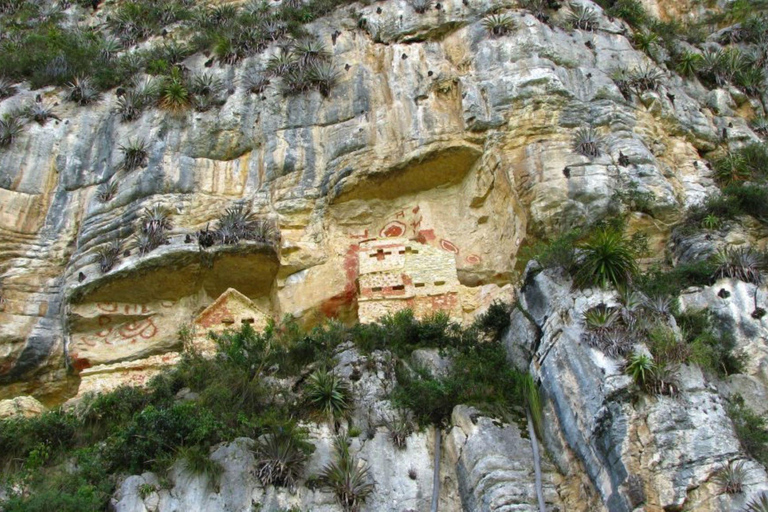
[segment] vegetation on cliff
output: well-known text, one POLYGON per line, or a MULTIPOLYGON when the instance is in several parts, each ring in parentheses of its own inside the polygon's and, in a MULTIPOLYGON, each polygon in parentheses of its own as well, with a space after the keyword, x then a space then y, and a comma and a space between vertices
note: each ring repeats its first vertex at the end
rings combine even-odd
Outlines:
MULTIPOLYGON (((422 425, 445 425, 454 406, 471 403, 488 411, 523 421, 524 413, 520 407, 530 403, 539 421, 537 392, 528 377, 510 368, 499 338, 509 321, 509 307, 497 303, 472 326, 463 328, 440 315, 418 321, 410 311, 402 311, 377 323, 346 326, 332 320, 306 331, 291 318, 257 333, 248 324, 217 338, 219 350, 213 358, 187 353, 179 365, 153 379, 147 389, 123 387, 113 392, 92 397, 68 409, 58 409, 34 418, 0 421, 0 461, 11 498, 5 505, 5 510, 104 510, 119 475, 153 470, 162 474, 175 460, 214 483, 220 470, 208 458, 212 445, 240 437, 259 439, 254 449, 257 462, 256 472, 264 485, 294 487, 307 476, 302 469, 313 448, 307 437, 306 422, 327 421, 340 432, 360 432, 349 421, 353 398, 348 382, 333 374, 335 348, 351 340, 363 353, 390 351, 397 378, 390 399, 408 411, 392 430, 393 443, 403 443, 410 429, 407 418, 411 415, 422 425), (438 348, 455 360, 448 375, 437 377, 407 361, 415 348, 438 348)), ((318 475, 321 483, 335 492, 344 507, 358 506, 372 490, 365 468, 356 464, 342 436, 337 443, 338 460, 318 475)))

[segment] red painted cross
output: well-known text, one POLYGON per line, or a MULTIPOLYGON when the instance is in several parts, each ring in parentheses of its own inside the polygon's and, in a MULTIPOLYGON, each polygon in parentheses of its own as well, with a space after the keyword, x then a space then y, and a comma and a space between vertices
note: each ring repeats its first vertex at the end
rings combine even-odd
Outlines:
POLYGON ((374 254, 370 254, 371 258, 375 257, 376 259, 380 261, 384 260, 386 256, 391 254, 391 252, 386 252, 382 249, 378 249, 376 253, 374 254))

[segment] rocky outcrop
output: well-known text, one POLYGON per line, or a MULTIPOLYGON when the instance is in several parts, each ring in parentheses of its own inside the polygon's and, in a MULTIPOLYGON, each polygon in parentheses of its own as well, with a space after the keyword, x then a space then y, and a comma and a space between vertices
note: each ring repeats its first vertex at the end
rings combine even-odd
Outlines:
MULTIPOLYGON (((630 511, 642 506, 647 510, 734 510, 743 505, 745 497, 768 488, 765 469, 755 461, 745 460, 750 478, 744 495, 720 494, 714 476, 725 464, 745 458, 718 390, 696 367, 682 366, 678 373, 680 392, 676 397, 650 396, 633 399, 629 389, 631 382, 622 369, 622 363, 581 342, 584 312, 600 303, 616 305, 615 293, 596 290, 573 291, 570 279, 555 270, 538 271, 531 265, 520 296, 521 306, 542 333, 532 342, 535 349, 530 368, 538 377, 546 398, 546 444, 562 474, 585 471, 608 511, 630 511)), ((523 338, 523 346, 531 346, 532 340, 523 338)), ((692 297, 686 296, 686 304, 694 304, 692 297)))
MULTIPOLYGON (((153 473, 129 476, 121 481, 111 503, 115 512, 170 512, 175 510, 248 511, 258 505, 263 512, 273 512, 297 507, 301 510, 338 512, 342 510, 331 492, 312 481, 334 457, 333 443, 336 434, 328 424, 308 423, 309 440, 314 447, 299 486, 292 492, 288 489, 262 486, 255 473, 254 439, 243 438, 214 447, 209 457, 224 469, 216 482, 203 475, 190 474, 180 463, 176 463, 163 478, 153 473)), ((431 428, 411 433, 402 448, 395 447, 388 427, 397 413, 387 397, 392 381, 391 354, 377 351, 368 357, 360 355, 350 343, 338 347, 336 374, 348 377, 353 375, 354 407, 349 425, 355 425, 360 434, 352 438, 350 450, 357 459, 369 467, 369 479, 375 486, 375 492, 366 502, 363 511, 426 512, 430 510, 433 488, 435 431, 431 428)), ((439 510, 448 512, 471 511, 538 511, 530 440, 522 436, 518 425, 484 415, 472 408, 457 405, 452 416, 453 425, 445 435, 441 450, 439 510)), ((548 511, 576 510, 577 502, 564 505, 559 492, 569 484, 558 473, 554 465, 544 458, 544 489, 548 511)))

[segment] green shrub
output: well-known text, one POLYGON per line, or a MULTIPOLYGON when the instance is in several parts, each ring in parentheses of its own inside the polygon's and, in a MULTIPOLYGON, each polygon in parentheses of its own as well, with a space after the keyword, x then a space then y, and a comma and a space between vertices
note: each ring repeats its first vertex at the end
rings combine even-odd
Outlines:
POLYGON ((512 309, 510 305, 499 300, 495 300, 484 313, 476 317, 475 324, 480 331, 495 339, 500 339, 503 334, 510 325, 512 309))
POLYGON ((206 447, 198 445, 193 445, 189 446, 181 446, 176 449, 176 455, 179 461, 180 466, 190 474, 204 477, 208 483, 216 485, 224 469, 220 463, 211 459, 209 451, 206 447))
POLYGON ((633 282, 636 288, 650 297, 676 297, 684 289, 693 286, 705 286, 713 283, 712 275, 716 268, 714 263, 708 260, 681 264, 668 270, 662 270, 657 267, 639 275, 633 282))
POLYGON ((221 425, 209 410, 199 408, 196 404, 187 402, 173 405, 167 408, 158 408, 151 405, 145 408, 138 414, 118 434, 109 448, 110 458, 117 467, 125 468, 129 471, 135 473, 141 472, 147 465, 165 455, 171 455, 176 448, 184 445, 207 444, 217 439, 221 425))
POLYGON ((644 26, 648 21, 649 17, 641 3, 637 0, 603 0, 597 2, 606 10, 606 14, 623 19, 634 28, 638 28, 644 26))
POLYGON ((521 260, 525 261, 532 260, 536 260, 543 268, 561 268, 570 274, 575 269, 577 260, 576 253, 576 247, 577 241, 582 237, 583 233, 580 229, 574 229, 565 232, 550 240, 546 241, 537 241, 532 247, 524 247, 521 252, 521 260))
POLYGON ((630 283, 638 271, 634 252, 629 242, 620 231, 610 228, 599 228, 580 246, 583 254, 576 275, 576 280, 579 286, 595 286, 605 287, 609 285, 620 287, 630 283))
POLYGON ((592 8, 579 4, 571 4, 567 19, 568 24, 574 29, 578 29, 588 31, 596 31, 599 27, 599 18, 596 12, 592 8))
POLYGON ((735 429, 736 434, 744 450, 753 458, 764 465, 768 462, 768 427, 765 417, 759 415, 746 406, 742 398, 736 395, 733 399, 727 410, 735 429))

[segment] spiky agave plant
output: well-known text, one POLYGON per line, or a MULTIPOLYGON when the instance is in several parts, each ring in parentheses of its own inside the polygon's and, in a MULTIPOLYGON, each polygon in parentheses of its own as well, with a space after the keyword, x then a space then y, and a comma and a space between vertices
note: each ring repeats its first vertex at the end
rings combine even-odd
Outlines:
POLYGON ((576 131, 573 141, 573 149, 578 153, 591 158, 599 157, 601 154, 601 148, 603 144, 603 137, 592 127, 582 127, 576 131))
POLYGON ((109 243, 99 248, 97 252, 97 259, 102 273, 107 273, 114 267, 120 256, 122 243, 119 239, 114 239, 109 243))
POLYGON ((325 61, 312 62, 307 74, 309 79, 314 87, 320 92, 323 97, 328 97, 331 90, 338 81, 340 74, 339 72, 331 62, 325 61))
POLYGON ((266 72, 268 76, 276 77, 283 76, 296 67, 298 62, 296 56, 287 49, 283 49, 271 56, 267 61, 266 72))
POLYGON ((264 486, 273 485, 279 487, 286 487, 293 492, 301 475, 307 460, 307 455, 297 436, 295 429, 291 428, 286 430, 277 429, 266 435, 257 443, 255 448, 256 468, 257 476, 264 486))
POLYGON ((99 60, 103 63, 111 63, 117 56, 123 47, 119 40, 113 37, 106 37, 99 42, 99 60))
POLYGON ((629 72, 629 79, 631 88, 639 93, 647 91, 657 91, 661 88, 663 76, 663 73, 658 69, 650 65, 645 65, 634 69, 629 72))
POLYGON ((117 101, 117 105, 115 111, 120 115, 121 121, 126 122, 132 121, 138 118, 141 114, 145 105, 143 96, 138 92, 131 90, 122 95, 117 101))
POLYGON ((768 117, 760 116, 753 119, 750 123, 750 127, 760 136, 764 137, 768 135, 768 117))
POLYGON ((580 247, 582 251, 582 256, 579 269, 576 275, 576 280, 580 286, 587 286, 596 285, 602 287, 612 286, 619 287, 629 284, 638 271, 634 252, 630 243, 623 235, 621 231, 608 228, 602 228, 595 231, 580 247))
POLYGON ((76 77, 73 81, 68 84, 68 90, 67 99, 82 106, 95 102, 99 97, 99 92, 88 77, 76 77))
POLYGON ((118 185, 117 181, 110 180, 102 183, 98 187, 96 196, 99 201, 103 203, 109 202, 116 194, 118 189, 118 185))
POLYGON ((241 240, 246 240, 253 239, 254 232, 256 231, 259 220, 249 207, 242 205, 238 205, 226 209, 224 214, 218 219, 215 231, 218 239, 222 244, 229 245, 238 243, 241 240))
POLYGON ((270 84, 270 81, 268 77, 259 71, 251 71, 245 75, 242 81, 244 87, 249 93, 259 95, 263 94, 266 89, 270 84))
POLYGON ((677 62, 675 69, 680 75, 688 77, 693 77, 701 67, 703 59, 701 55, 693 51, 685 50, 677 58, 677 62))
POLYGON ((142 232, 151 234, 160 235, 172 229, 173 225, 172 223, 170 210, 161 204, 156 204, 145 209, 140 219, 140 228, 142 232))
POLYGON ((24 110, 25 114, 29 119, 34 121, 41 125, 44 125, 48 119, 52 119, 61 120, 55 113, 52 106, 46 102, 42 101, 36 101, 29 104, 24 110))
POLYGON ((751 499, 746 505, 745 512, 768 512, 768 493, 763 492, 751 499))
POLYGON ((643 389, 647 389, 653 379, 653 373, 656 367, 652 357, 646 353, 636 352, 631 355, 626 366, 625 371, 632 379, 637 386, 643 389))
POLYGON ((744 247, 734 248, 726 247, 716 253, 715 260, 717 267, 714 274, 714 278, 733 278, 760 286, 763 282, 766 265, 765 257, 750 247, 742 248, 744 247))
POLYGON ((333 492, 342 508, 347 512, 357 512, 374 490, 374 484, 369 481, 369 469, 367 464, 359 463, 356 457, 352 456, 349 449, 349 439, 345 436, 338 436, 334 442, 336 454, 335 460, 324 467, 320 475, 320 481, 325 488, 333 492))
POLYGON ((572 28, 588 31, 594 31, 598 29, 599 25, 599 19, 597 13, 592 8, 584 6, 580 4, 570 4, 570 12, 567 19, 572 28))
POLYGON ((413 431, 413 426, 406 412, 402 412, 388 426, 390 439, 395 447, 399 449, 405 449, 407 445, 407 439, 413 431))
POLYGON ((290 96, 300 94, 311 90, 313 83, 307 70, 303 68, 293 68, 286 73, 283 77, 282 84, 282 92, 284 96, 290 96))
POLYGON ((324 369, 318 369, 309 376, 305 390, 305 395, 308 403, 317 410, 330 421, 334 422, 346 416, 351 406, 351 391, 348 385, 339 377, 324 369))
POLYGON ((12 144, 21 133, 23 130, 22 116, 18 113, 6 114, 0 121, 0 147, 6 147, 12 144))
POLYGON ((0 75, 0 100, 13 96, 16 92, 16 88, 11 80, 0 75))
POLYGON ((203 73, 198 75, 193 76, 190 82, 189 90, 193 95, 208 96, 214 96, 220 93, 223 88, 223 81, 209 73, 203 73))
POLYGON ((618 327, 619 314, 614 308, 610 308, 602 304, 585 312, 583 321, 585 329, 582 335, 583 342, 592 347, 602 349, 606 344, 607 337, 614 329, 618 327))
POLYGON ((323 44, 316 40, 311 38, 304 38, 299 40, 293 45, 292 52, 297 58, 300 65, 304 67, 308 67, 314 63, 325 60, 330 58, 330 54, 323 44))
POLYGON ((119 149, 123 154, 123 161, 121 165, 122 168, 127 171, 131 171, 143 166, 146 165, 148 158, 148 144, 142 139, 129 140, 129 142, 125 145, 120 145, 119 149))
POLYGON ((163 80, 160 87, 160 96, 159 103, 162 108, 175 112, 180 112, 188 107, 190 103, 190 96, 184 79, 179 68, 174 68, 169 76, 166 76, 163 80))
POLYGON ((492 37, 500 37, 509 34, 514 28, 514 23, 511 17, 506 14, 494 14, 484 17, 481 24, 492 37))
POLYGON ((722 467, 717 473, 714 480, 719 485, 721 493, 731 494, 735 494, 743 492, 743 485, 746 478, 746 469, 744 465, 744 461, 732 461, 722 467))

